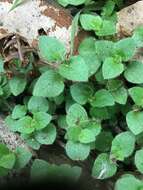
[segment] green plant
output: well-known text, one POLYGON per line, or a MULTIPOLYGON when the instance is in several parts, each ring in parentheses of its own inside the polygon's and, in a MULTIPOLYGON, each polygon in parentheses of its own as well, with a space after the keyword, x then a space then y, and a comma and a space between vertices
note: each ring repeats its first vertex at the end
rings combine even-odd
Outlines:
MULTIPOLYGON (((143 152, 142 148, 143 142, 142 138, 143 132, 143 66, 142 62, 133 59, 139 47, 143 46, 143 28, 141 27, 134 32, 133 36, 119 40, 115 38, 116 31, 115 10, 116 5, 120 6, 119 2, 109 0, 101 10, 101 16, 91 12, 82 12, 77 15, 74 24, 75 28, 79 24, 85 30, 92 31, 95 37, 88 37, 81 42, 78 51, 78 55, 73 55, 73 50, 67 59, 66 49, 62 43, 55 38, 46 36, 40 36, 38 42, 38 55, 44 64, 33 66, 34 59, 30 59, 32 55, 29 55, 29 64, 24 68, 16 66, 17 72, 13 71, 13 76, 9 79, 5 76, 6 71, 3 66, 3 62, 1 58, 0 96, 2 100, 0 105, 7 103, 7 109, 11 111, 5 120, 6 123, 11 130, 20 134, 21 136, 31 148, 38 150, 41 145, 51 145, 57 140, 64 143, 65 151, 68 157, 75 161, 82 161, 90 157, 92 152, 94 153, 94 161, 91 174, 94 178, 103 180, 111 177, 120 172, 124 174, 124 164, 135 167, 139 176, 143 171, 143 152), (10 102, 17 97, 22 97, 19 103, 14 106, 10 102), (28 76, 31 71, 36 73, 31 80, 28 76)), ((56 171, 56 175, 60 172, 61 168, 66 166, 55 166, 41 160, 35 160, 32 166, 32 176, 36 174, 38 178, 44 175, 48 175, 56 171), (38 174, 35 170, 40 167, 40 170, 38 174)), ((124 175, 116 181, 115 190, 123 190, 128 188, 132 190, 143 189, 143 182, 132 175, 124 175)), ((3 147, 7 163, 1 163, 0 157, 0 165, 2 168, 2 176, 3 174, 3 169, 12 169, 16 160, 15 156, 15 152, 11 153, 3 147)), ((30 155, 18 150, 22 153, 16 165, 23 167, 29 161, 30 155)), ((89 4, 93 1, 80 1, 58 0, 62 5, 67 6, 68 4, 73 5, 89 4)), ((79 178, 80 169, 67 167, 66 174, 76 172, 79 178)), ((76 28, 72 35, 72 40, 75 34, 76 28)), ((15 59, 12 63, 15 64, 15 59)), ((73 42, 71 46, 73 49, 73 42)))

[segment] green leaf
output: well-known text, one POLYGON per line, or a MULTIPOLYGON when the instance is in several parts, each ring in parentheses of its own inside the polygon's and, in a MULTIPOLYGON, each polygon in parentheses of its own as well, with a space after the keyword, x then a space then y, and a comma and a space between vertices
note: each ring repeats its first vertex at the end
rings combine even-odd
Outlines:
POLYGON ((114 103, 113 95, 112 97, 111 93, 104 89, 100 89, 102 90, 98 90, 95 94, 91 100, 90 98, 90 102, 93 107, 98 107, 100 108, 108 106, 112 106, 116 103, 114 103))
POLYGON ((143 47, 143 26, 139 26, 141 27, 136 28, 132 37, 134 40, 137 47, 143 47))
POLYGON ((21 77, 15 76, 13 78, 9 80, 9 84, 11 92, 14 96, 17 96, 23 92, 25 88, 27 83, 26 79, 21 77))
POLYGON ((121 40, 115 43, 114 48, 114 53, 120 56, 121 57, 123 61, 127 61, 131 59, 134 55, 136 50, 136 46, 134 40, 131 38, 124 38, 126 39, 121 39, 121 40))
POLYGON ((65 148, 66 148, 66 152, 70 159, 75 160, 85 160, 88 156, 90 152, 90 146, 85 144, 77 143, 72 141, 68 141, 65 148))
POLYGON ((143 83, 143 74, 142 76, 143 70, 143 66, 142 62, 136 61, 134 61, 130 63, 125 71, 124 75, 127 81, 128 81, 135 84, 139 84, 143 83))
POLYGON ((102 28, 101 26, 100 30, 95 31, 96 35, 99 36, 107 36, 112 35, 116 33, 116 23, 112 22, 114 21, 107 20, 103 20, 102 24, 102 28))
POLYGON ((85 54, 85 55, 90 53, 94 53, 95 49, 95 38, 91 37, 88 37, 86 38, 80 43, 78 51, 81 56, 85 54))
POLYGON ((30 116, 26 116, 24 117, 19 119, 16 124, 17 131, 25 134, 29 134, 33 132, 35 130, 34 126, 31 125, 32 119, 30 116))
POLYGON ((86 111, 81 105, 77 104, 73 104, 68 110, 67 114, 66 119, 68 126, 72 126, 71 127, 73 126, 80 125, 80 123, 88 120, 88 117, 86 111))
POLYGON ((44 36, 40 36, 39 39, 38 47, 39 47, 40 54, 41 58, 48 62, 48 61, 51 62, 63 61, 65 59, 66 51, 65 47, 64 46, 60 41, 53 37, 44 36))
POLYGON ((58 126, 63 129, 67 129, 67 125, 68 125, 66 121, 66 116, 64 115, 60 115, 57 122, 58 122, 58 126))
POLYGON ((27 111, 25 106, 23 105, 16 105, 13 110, 12 113, 12 119, 19 119, 26 115, 27 111))
POLYGON ((40 76, 34 87, 33 95, 35 96, 46 97, 55 97, 59 95, 63 92, 64 88, 64 85, 62 77, 57 73, 53 70, 49 70, 47 71, 40 76))
POLYGON ((84 60, 81 56, 75 56, 71 58, 70 61, 60 65, 59 70, 60 75, 69 80, 76 81, 82 81, 80 82, 88 81, 88 68, 84 60))
POLYGON ((81 55, 84 60, 86 65, 87 65, 88 69, 88 75, 89 77, 96 73, 100 66, 101 66, 101 62, 98 58, 95 52, 88 52, 90 53, 85 53, 82 55, 81 55))
POLYGON ((51 164, 43 160, 37 159, 35 159, 32 165, 31 172, 31 177, 33 182, 45 182, 46 179, 46 182, 53 182, 53 179, 56 179, 57 186, 58 184, 58 182, 64 182, 64 185, 67 182, 73 182, 77 181, 81 174, 81 168, 77 166, 71 166, 67 164, 63 164, 59 165, 51 164))
POLYGON ((93 130, 87 129, 82 129, 79 135, 79 142, 82 143, 87 144, 95 141, 95 136, 93 132, 91 131, 93 130))
POLYGON ((92 176, 97 179, 104 179, 112 177, 116 172, 117 170, 117 168, 114 162, 113 164, 112 161, 109 159, 109 155, 105 153, 103 153, 99 155, 98 156, 95 161, 92 169, 92 176))
POLYGON ((90 114, 91 116, 100 120, 105 120, 110 119, 110 115, 109 110, 105 107, 99 108, 95 107, 91 107, 90 112, 90 114))
POLYGON ((98 120, 96 121, 93 120, 92 122, 92 119, 88 121, 88 124, 87 122, 85 126, 86 128, 86 129, 90 130, 95 137, 100 134, 102 127, 101 129, 101 124, 98 120))
POLYGON ((116 102, 123 105, 126 104, 128 95, 127 89, 123 86, 123 82, 119 80, 110 80, 109 82, 108 80, 107 86, 108 84, 108 89, 112 95, 115 101, 116 102))
POLYGON ((111 14, 113 13, 115 6, 115 4, 114 0, 108 0, 105 4, 102 9, 102 11, 101 15, 104 17, 106 17, 111 16, 111 14))
POLYGON ((42 97, 39 97, 33 96, 29 99, 28 104, 28 110, 32 112, 39 112, 39 111, 43 112, 47 112, 49 108, 49 103, 47 99, 42 97))
POLYGON ((139 106, 143 106, 143 88, 141 87, 134 87, 129 89, 129 94, 135 103, 135 104, 139 106))
POLYGON ((106 58, 103 64, 102 69, 104 79, 110 79, 115 78, 121 74, 124 70, 124 66, 121 62, 120 58, 116 59, 112 57, 108 57, 110 58, 106 58))
POLYGON ((90 84, 82 83, 77 83, 73 84, 70 88, 70 92, 72 96, 73 99, 78 103, 82 105, 86 104, 87 103, 89 98, 92 96, 93 92, 93 90, 90 84))
POLYGON ((35 139, 33 138, 35 137, 29 137, 29 138, 25 140, 25 141, 29 147, 30 147, 35 150, 39 150, 41 144, 35 139))
POLYGON ((4 154, 5 155, 6 155, 10 153, 10 152, 6 145, 1 143, 0 144, 0 160, 4 154))
POLYGON ((18 169, 24 168, 28 163, 32 157, 32 153, 30 151, 25 149, 26 148, 18 147, 15 152, 16 156, 15 168, 18 169))
POLYGON ((9 115, 5 118, 5 125, 6 123, 7 127, 11 128, 9 129, 14 132, 17 131, 17 120, 12 119, 12 117, 13 116, 9 115))
POLYGON ((52 124, 49 124, 47 127, 42 130, 35 133, 35 138, 40 144, 49 145, 53 144, 56 138, 56 133, 57 135, 56 131, 56 127, 52 124))
POLYGON ((104 60, 108 57, 112 57, 113 53, 114 43, 112 41, 102 40, 98 40, 100 41, 95 41, 95 52, 100 60, 102 61, 106 61, 104 60))
POLYGON ((50 122, 52 118, 52 116, 47 113, 43 112, 38 112, 33 114, 33 119, 31 123, 31 126, 35 128, 36 130, 40 130, 46 127, 50 122))
POLYGON ((122 161, 126 158, 130 156, 133 152, 135 145, 135 139, 134 135, 130 132, 126 131, 127 132, 123 132, 119 134, 113 139, 111 149, 111 157, 116 158, 114 159, 122 161))
POLYGON ((11 12, 13 10, 24 2, 24 0, 14 0, 13 4, 10 10, 11 12))
POLYGON ((115 190, 125 190, 129 189, 132 190, 142 190, 143 188, 143 182, 131 175, 127 176, 124 176, 117 180, 116 184, 115 185, 115 190))
POLYGON ((105 152, 110 150, 111 145, 113 138, 112 133, 108 131, 104 131, 100 133, 96 138, 95 145, 95 149, 96 149, 101 152, 105 152))
POLYGON ((79 138, 79 136, 81 132, 82 129, 78 126, 74 127, 69 127, 67 130, 66 136, 68 140, 76 142, 78 142, 79 138))
POLYGON ((82 4, 87 0, 58 0, 58 3, 65 7, 68 5, 73 5, 77 6, 82 4))
POLYGON ((139 172, 141 172, 143 175, 143 149, 136 151, 135 156, 135 164, 139 172))
POLYGON ((128 112, 126 116, 126 120, 128 127, 132 132, 134 135, 137 135, 141 133, 142 131, 143 133, 143 112, 135 111, 131 111, 129 112, 128 112))
POLYGON ((8 169, 12 169, 15 163, 15 157, 14 153, 8 153, 10 154, 3 155, 0 159, 0 167, 2 167, 8 169))
POLYGON ((31 167, 31 180, 37 181, 37 180, 41 182, 41 180, 43 180, 47 177, 49 166, 50 164, 47 162, 43 160, 37 159, 35 159, 31 167))
POLYGON ((96 30, 99 31, 102 26, 102 24, 103 22, 101 17, 99 16, 97 16, 89 14, 81 14, 80 18, 80 22, 84 30, 88 30, 88 31, 92 30, 96 30))

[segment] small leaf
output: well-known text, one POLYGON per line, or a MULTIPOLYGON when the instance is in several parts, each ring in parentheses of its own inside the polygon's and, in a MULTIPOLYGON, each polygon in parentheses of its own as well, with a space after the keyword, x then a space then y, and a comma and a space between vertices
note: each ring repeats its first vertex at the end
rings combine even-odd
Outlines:
POLYGON ((17 130, 17 120, 14 120, 11 115, 8 115, 5 119, 5 124, 9 127, 11 131, 16 132, 17 130))
POLYGON ((134 87, 129 89, 129 94, 135 103, 135 104, 139 106, 143 106, 143 88, 141 87, 134 87))
POLYGON ((24 116, 26 115, 27 111, 25 106, 23 105, 16 105, 13 110, 12 113, 12 119, 19 119, 24 116))
POLYGON ((40 130, 46 127, 50 122, 52 118, 52 116, 47 113, 43 112, 38 112, 33 114, 33 119, 31 123, 31 126, 35 128, 36 130, 40 130))
POLYGON ((15 76, 14 78, 13 76, 13 78, 9 80, 9 84, 11 92, 14 96, 17 96, 23 92, 26 86, 27 82, 25 78, 15 76))
POLYGON ((68 110, 67 114, 66 119, 68 126, 73 126, 80 125, 80 123, 88 120, 88 117, 86 111, 81 105, 77 104, 73 104, 68 110))
POLYGON ((66 152, 70 159, 75 160, 85 160, 88 156, 90 152, 90 146, 85 144, 77 143, 70 141, 68 141, 66 145, 66 152))
POLYGON ((32 112, 39 112, 39 111, 43 112, 47 112, 49 108, 49 103, 47 99, 42 97, 39 97, 33 96, 29 99, 28 104, 28 110, 32 112))
POLYGON ((95 141, 95 136, 93 132, 91 131, 93 130, 87 129, 82 129, 79 135, 79 142, 82 143, 87 144, 92 142, 95 141))
POLYGON ((2 167, 8 169, 12 169, 15 163, 15 157, 14 153, 8 153, 10 154, 3 155, 0 159, 0 167, 2 167))
POLYGON ((116 158, 114 159, 122 161, 126 158, 130 156, 133 152, 135 145, 135 139, 134 135, 130 132, 126 131, 127 132, 123 132, 119 134, 113 139, 111 149, 111 157, 116 158))
POLYGON ((49 70, 47 71, 41 75, 39 79, 37 81, 34 87, 33 95, 35 96, 44 97, 55 97, 59 95, 63 92, 64 88, 64 85, 62 77, 57 73, 53 70, 49 70))
POLYGON ((95 118, 101 120, 105 120, 110 119, 110 115, 111 116, 109 111, 106 107, 100 108, 95 107, 91 107, 90 111, 90 115, 95 118))
POLYGON ((40 54, 41 58, 42 58, 46 61, 52 62, 63 61, 65 59, 66 51, 65 47, 64 46, 60 41, 53 37, 44 36, 40 36, 39 39, 38 48, 39 46, 40 54))
POLYGON ((58 119, 58 126, 63 129, 67 129, 67 125, 68 125, 66 121, 66 116, 64 115, 60 115, 58 119))
POLYGON ((98 156, 95 161, 92 169, 92 176, 97 179, 106 179, 111 177, 116 173, 117 169, 116 165, 114 164, 116 163, 111 163, 113 162, 109 159, 109 155, 105 153, 103 153, 99 155, 98 156))
POLYGON ((107 131, 104 131, 100 133, 96 138, 95 145, 95 149, 96 149, 101 152, 105 152, 110 150, 111 145, 113 138, 112 133, 107 131))
POLYGON ((101 62, 98 58, 95 52, 88 52, 90 53, 85 53, 82 55, 81 55, 84 60, 86 65, 87 65, 88 69, 88 75, 89 77, 96 73, 100 66, 101 66, 101 62))
POLYGON ((115 185, 115 190, 126 190, 128 189, 133 190, 142 190, 143 188, 143 182, 131 175, 127 176, 123 176, 119 179, 117 181, 115 185))
POLYGON ((132 111, 128 112, 126 116, 126 120, 128 127, 134 135, 137 135, 141 133, 142 131, 143 133, 143 112, 135 111, 132 111))
POLYGON ((121 62, 120 57, 119 60, 114 59, 116 58, 110 57, 108 58, 106 58, 103 64, 102 69, 104 79, 111 79, 116 77, 120 75, 124 70, 124 66, 121 62))
POLYGON ((80 43, 78 51, 81 56, 85 54, 94 53, 95 49, 95 38, 91 37, 88 37, 86 38, 80 43))
POLYGON ((131 38, 126 38, 124 39, 119 40, 121 41, 116 42, 114 46, 114 50, 115 54, 119 55, 122 59, 123 61, 127 61, 131 59, 134 55, 135 54, 136 46, 134 40, 131 38))
POLYGON ((98 40, 100 41, 95 41, 95 52, 97 55, 99 59, 99 60, 104 61, 106 61, 104 60, 108 57, 112 57, 113 54, 114 42, 105 40, 98 40))
POLYGON ((70 88, 70 92, 72 96, 73 99, 78 103, 82 105, 86 104, 87 103, 89 98, 90 98, 93 93, 93 91, 92 87, 88 84, 84 83, 77 83, 73 84, 70 88))
POLYGON ((103 22, 101 17, 99 16, 97 16, 89 14, 81 14, 80 18, 80 22, 84 30, 88 30, 88 31, 92 30, 96 30, 99 31, 102 26, 102 22, 103 22))
POLYGON ((82 4, 87 0, 58 0, 58 4, 59 2, 62 6, 66 7, 68 5, 73 5, 77 6, 82 4))
POLYGON ((85 126, 86 128, 86 129, 90 130, 95 137, 99 135, 101 131, 102 127, 101 129, 101 124, 98 120, 98 122, 94 121, 92 121, 92 119, 88 121, 88 124, 87 122, 85 126))
POLYGON ((139 84, 143 83, 143 74, 142 76, 143 70, 143 64, 141 62, 137 61, 134 61, 130 63, 129 64, 126 70, 125 71, 124 75, 127 81, 135 84, 139 84))
POLYGON ((132 37, 134 40, 137 47, 143 47, 143 26, 139 26, 141 27, 136 28, 132 37))
POLYGON ((113 97, 107 90, 103 89, 99 90, 98 90, 90 101, 91 105, 94 107, 98 107, 100 108, 108 106, 113 106, 115 104, 114 101, 113 97))
POLYGON ((143 175, 143 149, 136 151, 135 156, 135 164, 139 172, 141 172, 143 175))
POLYGON ((113 21, 107 20, 103 20, 102 24, 102 28, 101 26, 100 30, 95 31, 96 35, 99 36, 107 36, 112 35, 116 33, 116 25, 113 21))
POLYGON ((10 153, 10 152, 6 145, 1 143, 0 144, 0 158, 4 155, 6 155, 10 153))
POLYGON ((15 152, 16 153, 16 157, 15 168, 18 169, 24 168, 28 163, 30 160, 32 156, 32 153, 28 150, 27 150, 24 148, 18 147, 15 152))
POLYGON ((73 142, 78 142, 79 138, 79 136, 81 132, 82 129, 78 126, 74 127, 69 127, 67 130, 66 136, 68 140, 75 141, 73 142))
POLYGON ((115 3, 114 0, 108 0, 105 4, 102 9, 102 13, 100 14, 104 17, 107 17, 112 15, 113 12, 115 7, 115 3))
POLYGON ((85 63, 84 59, 80 56, 75 56, 71 58, 69 62, 65 63, 60 65, 59 70, 60 75, 69 80, 76 81, 82 81, 80 82, 88 81, 88 68, 86 64, 85 63))
POLYGON ((123 86, 123 82, 119 80, 110 80, 109 82, 108 80, 107 86, 108 84, 108 89, 112 95, 115 101, 116 102, 123 105, 126 104, 128 95, 127 89, 123 86))
POLYGON ((29 134, 32 133, 35 129, 34 130, 34 126, 31 125, 32 119, 30 116, 26 116, 22 118, 17 121, 16 125, 17 131, 25 134, 29 134))
POLYGON ((56 138, 56 129, 54 125, 53 124, 49 124, 47 127, 42 130, 35 133, 35 138, 40 144, 49 145, 53 144, 56 138))

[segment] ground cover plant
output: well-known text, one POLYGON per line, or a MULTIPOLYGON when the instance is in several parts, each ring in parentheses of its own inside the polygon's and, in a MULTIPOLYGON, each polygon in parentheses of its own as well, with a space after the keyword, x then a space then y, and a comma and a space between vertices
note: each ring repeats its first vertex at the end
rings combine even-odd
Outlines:
MULTIPOLYGON (((44 145, 48 146, 58 142, 64 147, 65 153, 71 160, 82 162, 91 156, 91 177, 100 180, 116 178, 114 186, 114 190, 143 190, 143 182, 140 177, 143 173, 143 73, 143 63, 134 57, 138 49, 143 46, 143 27, 137 28, 131 37, 119 39, 116 34, 116 10, 119 10, 122 5, 122 1, 109 0, 105 2, 88 0, 57 0, 63 7, 74 6, 80 7, 80 11, 75 16, 73 20, 71 37, 72 41, 70 54, 67 53, 63 43, 55 38, 44 35, 39 36, 38 43, 38 49, 36 53, 29 53, 27 56, 28 61, 25 65, 18 59, 13 59, 10 64, 6 65, 3 57, 1 55, 0 64, 0 97, 1 113, 6 114, 5 122, 11 131, 18 133, 32 150, 37 151, 44 145), (79 27, 91 33, 80 44, 77 55, 73 55, 74 45, 74 39, 76 32, 79 27), (35 64, 38 58, 42 64, 35 64)), ((60 165, 51 164, 43 160, 37 158, 32 160, 31 169, 31 180, 40 180, 48 176, 55 179, 68 178, 75 180, 79 178, 82 172, 82 168, 78 166, 78 162, 73 166, 64 164, 60 165)), ((23 148, 19 148, 11 151, 2 142, 0 145, 0 175, 3 176, 8 174, 11 170, 20 169, 26 166, 30 161, 32 157, 31 151, 23 148)), ((20 2, 16 1, 17 5, 12 6, 15 8, 20 2)))

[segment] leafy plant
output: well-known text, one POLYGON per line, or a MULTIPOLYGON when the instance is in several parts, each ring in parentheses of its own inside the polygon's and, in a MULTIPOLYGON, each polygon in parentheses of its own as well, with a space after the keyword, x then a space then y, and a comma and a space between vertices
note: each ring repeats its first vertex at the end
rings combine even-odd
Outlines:
MULTIPOLYGON (((108 0, 100 6, 96 12, 90 9, 95 2, 88 0, 58 0, 59 3, 64 6, 72 5, 78 8, 82 7, 74 19, 71 37, 71 49, 70 54, 67 54, 64 44, 56 38, 41 35, 38 40, 38 48, 37 55, 28 55, 28 66, 20 66, 15 65, 15 60, 12 61, 13 68, 11 78, 7 74, 8 71, 2 56, 0 60, 0 103, 2 112, 7 113, 5 120, 6 124, 11 131, 19 134, 29 147, 35 150, 39 150, 42 145, 60 144, 64 149, 66 156, 73 161, 83 161, 88 159, 90 162, 91 177, 102 180, 115 176, 116 177, 125 172, 123 167, 128 167, 129 172, 125 173, 131 172, 136 176, 135 170, 139 176, 143 173, 143 148, 143 138, 143 66, 142 62, 134 58, 138 48, 143 46, 143 28, 136 29, 132 36, 122 39, 116 39, 116 15, 115 10, 122 5, 122 1, 108 0), (78 50, 78 54, 74 56, 74 38, 79 27, 90 32, 91 36, 87 36, 80 44, 78 50), (42 64, 37 65, 35 61, 39 58, 42 64)), ((81 170, 78 166, 72 167, 65 165, 54 165, 40 159, 36 159, 32 162, 31 175, 32 179, 39 179, 51 176, 59 178, 61 173, 63 177, 71 177, 76 179, 80 176, 81 170)), ((17 168, 23 168, 30 160, 32 156, 30 152, 21 148, 11 152, 6 146, 1 144, 0 147, 0 175, 5 175, 9 170, 17 168)), ((128 174, 119 177, 115 185, 115 190, 122 190, 126 189, 135 190, 143 189, 143 182, 132 175, 128 174)))

